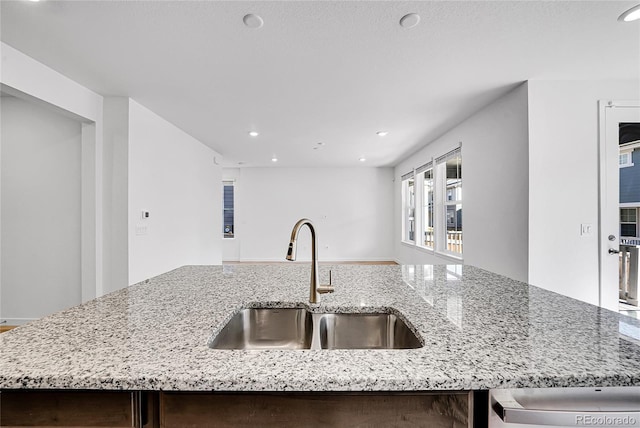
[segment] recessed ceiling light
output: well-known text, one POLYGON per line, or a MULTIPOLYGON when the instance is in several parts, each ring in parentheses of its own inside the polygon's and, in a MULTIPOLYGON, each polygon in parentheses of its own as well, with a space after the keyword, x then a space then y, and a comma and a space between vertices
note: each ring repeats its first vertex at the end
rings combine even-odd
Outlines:
POLYGON ((418 14, 414 13, 410 13, 405 15, 400 19, 399 24, 404 28, 411 28, 417 26, 420 21, 420 17, 418 14))
POLYGON ((360 162, 365 162, 366 160, 366 158, 362 157, 360 158, 359 159, 360 162))
POLYGON ((322 146, 326 144, 323 142, 318 142, 317 144, 318 146, 322 146))
POLYGON ((273 156, 275 157, 272 157, 271 161, 273 162, 277 162, 278 161, 277 157, 273 156))
POLYGON ((639 20, 640 18, 640 4, 639 4, 626 11, 622 14, 619 16, 618 21, 630 22, 632 21, 639 20))
POLYGON ((247 134, 250 134, 248 135, 252 137, 256 137, 260 134, 259 133, 255 131, 251 131, 247 134))
POLYGON ((263 26, 264 22, 262 18, 258 15, 254 14, 248 14, 243 17, 243 21, 245 25, 246 26, 250 28, 257 29, 261 28, 263 26))
POLYGON ((384 136, 388 135, 388 131, 378 131, 376 134, 381 137, 385 137, 384 136))

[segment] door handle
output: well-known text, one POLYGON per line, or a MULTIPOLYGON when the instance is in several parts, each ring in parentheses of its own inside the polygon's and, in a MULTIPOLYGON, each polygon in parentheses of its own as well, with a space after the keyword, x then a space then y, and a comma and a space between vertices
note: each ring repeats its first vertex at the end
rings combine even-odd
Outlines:
POLYGON ((611 248, 609 248, 608 251, 608 253, 612 255, 615 254, 619 254, 620 252, 619 250, 611 248))
MULTIPOLYGON (((528 425, 574 426, 579 425, 590 425, 595 422, 595 426, 636 426, 640 418, 640 409, 635 408, 624 411, 617 410, 609 411, 588 410, 584 411, 577 410, 541 409, 531 409, 523 407, 513 396, 509 390, 493 390, 492 395, 492 409, 500 418, 505 423, 528 425), (609 421, 617 422, 612 425, 609 421), (599 421, 606 421, 600 425, 599 421)), ((635 390, 628 394, 636 394, 635 390)))

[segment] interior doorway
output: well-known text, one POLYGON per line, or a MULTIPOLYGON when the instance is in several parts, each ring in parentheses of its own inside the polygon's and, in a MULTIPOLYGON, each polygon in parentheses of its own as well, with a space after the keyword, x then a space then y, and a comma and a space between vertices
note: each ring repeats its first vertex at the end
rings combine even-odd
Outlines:
POLYGON ((19 325, 82 302, 81 253, 81 173, 82 123, 44 105, 3 93, 1 98, 1 205, 0 228, 1 235, 0 318, 10 325, 19 325))
POLYGON ((600 213, 599 236, 600 306, 615 311, 621 311, 621 305, 633 300, 635 291, 628 287, 628 281, 638 270, 638 260, 637 255, 640 248, 640 234, 638 230, 638 216, 640 212, 640 140, 636 151, 636 140, 631 132, 640 121, 640 101, 600 101, 600 213), (637 189, 630 181, 635 181, 634 174, 638 172, 637 189))

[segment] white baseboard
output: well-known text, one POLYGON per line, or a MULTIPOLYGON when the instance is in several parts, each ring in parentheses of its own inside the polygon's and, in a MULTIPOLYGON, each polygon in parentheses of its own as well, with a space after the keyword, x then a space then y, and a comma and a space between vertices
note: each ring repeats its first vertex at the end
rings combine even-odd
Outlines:
POLYGON ((10 325, 12 326, 23 325, 35 320, 37 319, 35 318, 0 318, 0 325, 10 325))
MULTIPOLYGON (((394 258, 390 257, 391 258, 372 258, 350 259, 346 259, 318 260, 319 263, 324 264, 332 264, 365 263, 387 262, 392 261, 398 263, 394 258)), ((228 263, 240 263, 249 264, 253 263, 257 264, 274 263, 280 264, 303 263, 310 263, 311 259, 299 258, 293 262, 282 259, 274 259, 267 258, 263 259, 241 259, 238 261, 225 261, 228 263)))

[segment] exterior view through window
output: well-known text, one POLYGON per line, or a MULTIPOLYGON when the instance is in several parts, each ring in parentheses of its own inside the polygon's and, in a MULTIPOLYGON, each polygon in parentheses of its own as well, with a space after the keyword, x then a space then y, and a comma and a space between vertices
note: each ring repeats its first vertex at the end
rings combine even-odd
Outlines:
POLYGON ((223 181, 223 236, 225 238, 234 238, 234 183, 231 181, 223 181))
POLYGON ((445 201, 446 223, 446 250, 453 253, 462 254, 462 163, 460 151, 459 151, 450 158, 446 160, 446 186, 445 201))
POLYGON ((434 179, 433 168, 430 168, 424 171, 423 188, 423 245, 428 248, 434 249, 434 179))
POLYGON ((621 244, 626 245, 640 245, 640 237, 637 225, 638 209, 640 209, 640 162, 638 162, 640 152, 640 129, 640 123, 619 123, 619 193, 620 215, 620 232, 621 244))
POLYGON ((640 123, 630 122, 621 122, 619 126, 618 144, 619 164, 619 233, 620 239, 618 264, 619 280, 618 295, 621 312, 632 316, 637 313, 638 303, 638 262, 640 258, 640 229, 637 224, 640 216, 640 123))

